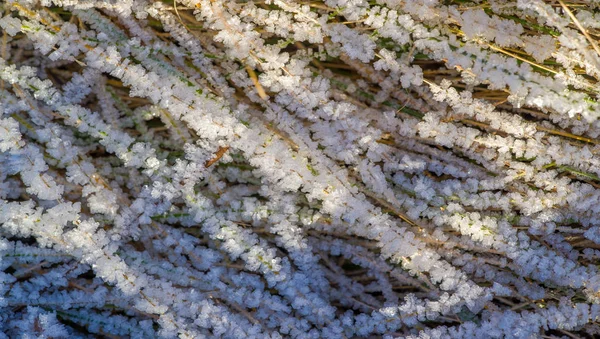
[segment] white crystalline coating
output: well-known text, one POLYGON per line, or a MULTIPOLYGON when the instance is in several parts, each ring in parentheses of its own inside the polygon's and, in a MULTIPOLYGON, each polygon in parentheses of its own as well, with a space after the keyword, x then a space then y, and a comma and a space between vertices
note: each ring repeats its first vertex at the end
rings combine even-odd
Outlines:
POLYGON ((7 337, 48 337, 317 338, 390 337, 447 338, 584 336, 598 333, 600 277, 598 267, 600 236, 600 165, 598 87, 600 60, 595 34, 600 16, 597 8, 532 0, 470 5, 462 1, 328 0, 311 2, 199 0, 162 1, 9 0, 0 18, 0 329, 7 337))
POLYGON ((4 118, 0 120, 0 151, 5 152, 12 149, 16 149, 20 148, 24 144, 21 140, 22 137, 19 129, 19 125, 17 121, 12 118, 4 118))
POLYGON ((21 31, 21 21, 17 18, 9 16, 5 16, 0 19, 0 27, 8 34, 12 36, 21 31))

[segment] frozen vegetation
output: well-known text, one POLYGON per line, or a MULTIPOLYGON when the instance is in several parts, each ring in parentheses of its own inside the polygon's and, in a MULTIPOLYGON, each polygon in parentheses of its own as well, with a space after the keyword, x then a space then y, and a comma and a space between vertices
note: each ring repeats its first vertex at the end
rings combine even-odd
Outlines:
POLYGON ((591 338, 600 331, 600 1, 551 0, 369 0, 180 0, 0 0, 0 330, 2 338, 469 338, 591 338))

